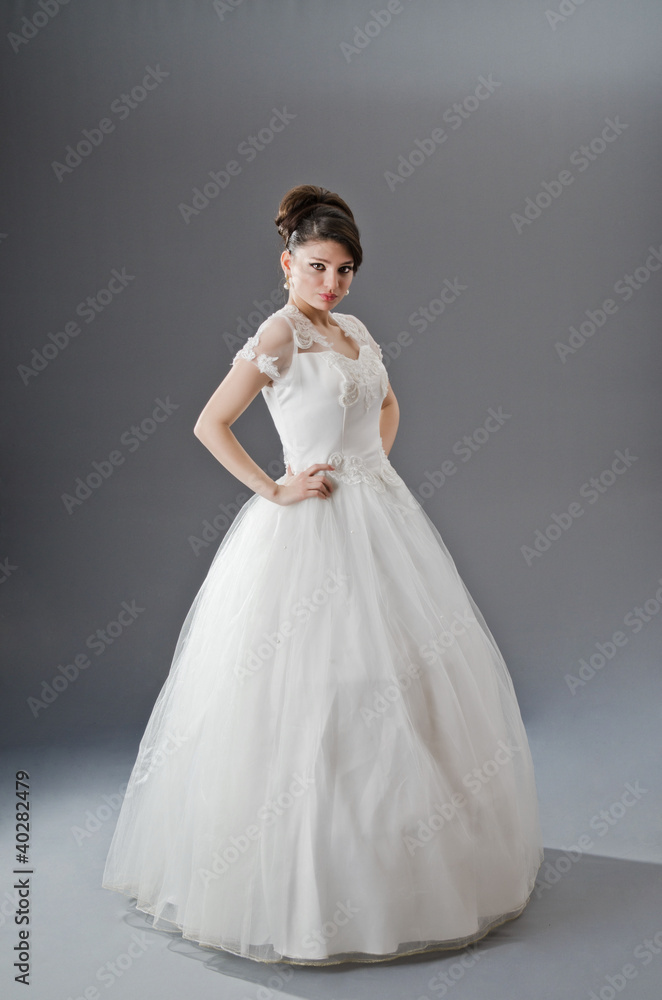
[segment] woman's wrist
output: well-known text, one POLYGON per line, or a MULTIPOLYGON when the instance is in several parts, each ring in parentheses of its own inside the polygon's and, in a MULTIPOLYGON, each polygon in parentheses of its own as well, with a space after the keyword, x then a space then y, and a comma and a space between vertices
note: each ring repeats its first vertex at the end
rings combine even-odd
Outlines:
POLYGON ((266 499, 270 500, 274 500, 278 492, 278 484, 273 480, 269 479, 266 481, 262 481, 253 487, 254 492, 266 499))

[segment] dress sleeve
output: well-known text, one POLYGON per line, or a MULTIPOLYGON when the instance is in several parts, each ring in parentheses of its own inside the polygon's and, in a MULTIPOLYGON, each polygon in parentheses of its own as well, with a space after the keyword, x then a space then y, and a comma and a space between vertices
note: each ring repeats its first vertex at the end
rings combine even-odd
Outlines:
POLYGON ((255 334, 248 339, 232 360, 232 366, 242 359, 255 365, 262 373, 268 375, 275 383, 284 376, 291 366, 294 348, 293 330, 288 320, 282 316, 269 316, 258 328, 255 334))

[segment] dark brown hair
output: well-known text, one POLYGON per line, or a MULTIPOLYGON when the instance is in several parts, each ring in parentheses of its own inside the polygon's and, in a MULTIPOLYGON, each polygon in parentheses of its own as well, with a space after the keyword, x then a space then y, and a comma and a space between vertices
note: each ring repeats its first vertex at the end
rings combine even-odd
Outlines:
POLYGON ((354 274, 358 270, 363 258, 359 232, 350 208, 340 196, 322 187, 302 184, 294 187, 287 192, 280 203, 275 223, 287 249, 293 252, 310 241, 332 240, 344 246, 352 258, 354 265, 354 274))

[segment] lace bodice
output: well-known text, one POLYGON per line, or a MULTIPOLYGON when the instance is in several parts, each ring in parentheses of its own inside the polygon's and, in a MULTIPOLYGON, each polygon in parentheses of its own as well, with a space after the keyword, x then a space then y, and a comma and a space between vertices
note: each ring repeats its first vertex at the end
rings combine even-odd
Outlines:
POLYGON ((419 506, 385 455, 379 431, 379 414, 389 386, 381 349, 362 322, 352 315, 332 312, 331 316, 348 341, 348 354, 338 351, 323 333, 293 303, 288 303, 266 319, 233 358, 232 366, 242 360, 252 363, 272 380, 261 390, 283 445, 283 459, 295 475, 314 463, 330 463, 336 468, 329 478, 350 484, 365 483, 382 493, 387 492, 387 486, 403 488, 406 498, 400 497, 397 506, 410 508, 419 506))

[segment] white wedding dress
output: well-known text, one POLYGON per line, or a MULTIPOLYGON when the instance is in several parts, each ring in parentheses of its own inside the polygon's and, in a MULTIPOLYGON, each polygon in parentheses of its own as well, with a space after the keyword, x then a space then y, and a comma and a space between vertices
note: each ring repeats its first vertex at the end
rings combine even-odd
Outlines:
POLYGON ((283 457, 295 474, 318 462, 332 464, 333 494, 283 507, 255 494, 243 505, 225 536, 183 625, 170 670, 144 732, 107 858, 102 886, 133 896, 139 909, 153 916, 154 926, 254 960, 325 965, 345 961, 377 961, 429 950, 463 947, 521 912, 527 904, 543 857, 533 765, 515 693, 506 665, 434 524, 389 462, 379 436, 379 414, 388 383, 380 348, 361 322, 347 314, 331 313, 359 354, 355 361, 336 351, 295 305, 289 303, 265 320, 232 361, 255 364, 273 380, 262 392, 283 444, 283 457))

